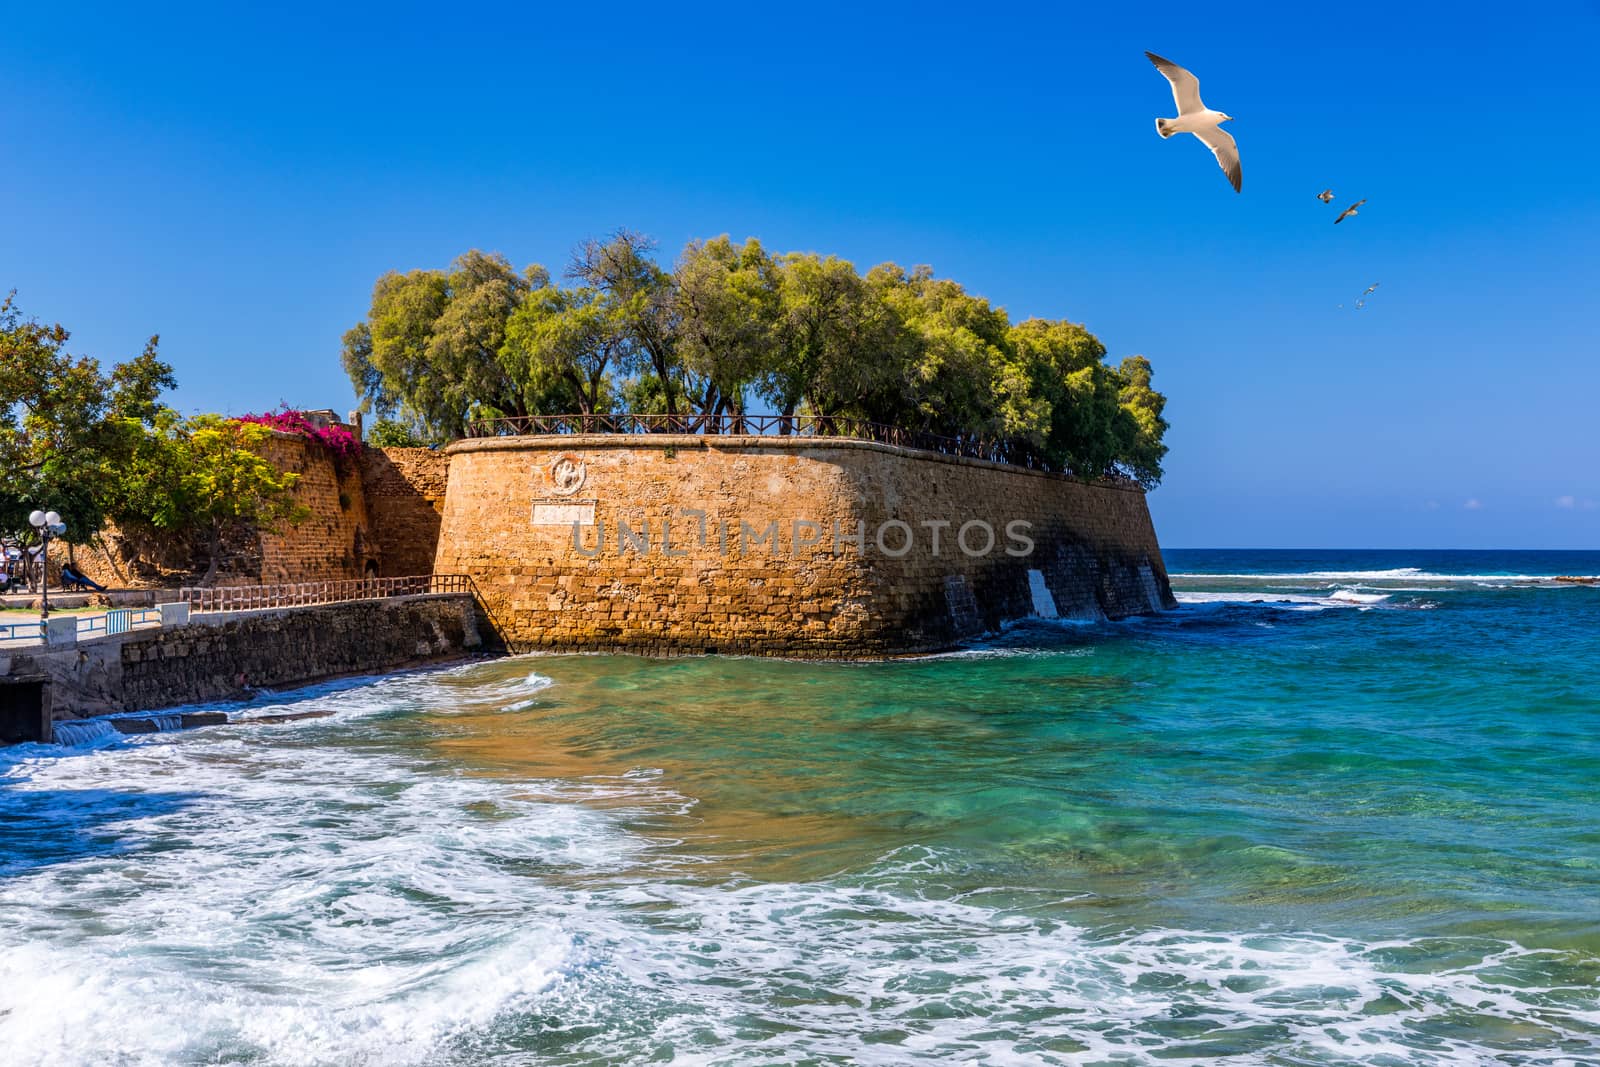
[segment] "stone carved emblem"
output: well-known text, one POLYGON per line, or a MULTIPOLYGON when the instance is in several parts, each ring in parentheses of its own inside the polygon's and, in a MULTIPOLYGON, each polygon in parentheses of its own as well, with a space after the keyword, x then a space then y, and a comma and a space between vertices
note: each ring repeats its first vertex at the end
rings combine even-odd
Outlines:
POLYGON ((560 496, 569 496, 578 492, 585 484, 587 474, 585 462, 572 455, 566 453, 553 461, 550 471, 552 492, 560 496))

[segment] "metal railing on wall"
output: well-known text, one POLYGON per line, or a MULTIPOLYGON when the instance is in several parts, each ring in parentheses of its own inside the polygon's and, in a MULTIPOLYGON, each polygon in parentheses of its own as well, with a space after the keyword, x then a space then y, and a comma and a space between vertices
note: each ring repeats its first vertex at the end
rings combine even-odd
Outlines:
POLYGON ((1087 476, 1045 461, 1023 442, 976 435, 956 437, 924 432, 852 417, 805 415, 738 415, 597 413, 517 416, 471 420, 466 427, 467 438, 507 436, 551 436, 585 434, 641 435, 667 433, 710 436, 739 435, 862 440, 1067 475, 1090 481, 1129 486, 1138 484, 1117 470, 1087 476))
POLYGON ((99 616, 81 616, 78 621, 78 633, 80 637, 91 637, 126 633, 139 626, 159 625, 161 621, 160 609, 112 609, 99 616))
POLYGON ((975 436, 962 438, 920 432, 852 417, 800 415, 686 415, 603 413, 595 414, 536 415, 473 420, 467 427, 468 438, 514 435, 619 434, 672 433, 702 435, 748 435, 856 439, 978 458, 998 458, 1003 452, 1000 442, 975 436))
POLYGON ((178 600, 189 604, 194 612, 236 611, 323 604, 345 601, 432 594, 477 594, 471 576, 459 574, 437 574, 421 576, 351 579, 246 586, 186 587, 179 590, 178 600))
MULTIPOLYGON (((72 616, 76 625, 76 635, 80 640, 126 633, 137 627, 160 625, 161 613, 159 609, 112 609, 102 614, 72 616)), ((40 621, 0 623, 0 641, 44 641, 46 628, 40 621)))
POLYGON ((25 640, 38 641, 43 640, 44 627, 39 621, 27 621, 29 622, 0 623, 0 642, 25 640))
MULTIPOLYGON (((471 595, 498 638, 510 652, 520 650, 505 637, 506 633, 469 574, 437 574, 433 575, 238 586, 206 587, 185 587, 178 590, 177 602, 188 604, 193 613, 242 611, 435 594, 471 595)), ((160 607, 143 609, 112 609, 98 615, 76 617, 78 638, 89 639, 127 633, 138 627, 162 626, 163 613, 160 607)), ((43 642, 46 628, 38 621, 0 623, 0 642, 43 642)))

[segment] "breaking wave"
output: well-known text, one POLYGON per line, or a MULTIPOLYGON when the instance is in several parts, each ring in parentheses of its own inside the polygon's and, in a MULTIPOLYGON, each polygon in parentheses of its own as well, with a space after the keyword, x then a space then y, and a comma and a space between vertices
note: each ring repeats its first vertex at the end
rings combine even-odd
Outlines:
POLYGON ((286 732, 243 726, 131 738, 54 759, 42 745, 0 769, 0 826, 55 812, 30 828, 35 838, 63 837, 60 850, 17 848, 0 878, 0 1044, 9 1064, 236 1062, 311 1065, 645 1062, 1036 1063, 1191 1061, 1239 1064, 1575 1064, 1600 1056, 1596 961, 1487 938, 1348 939, 1310 931, 1098 930, 1056 896, 999 878, 978 891, 960 854, 917 844, 891 850, 863 869, 815 881, 762 882, 710 871, 705 861, 630 829, 630 819, 691 820, 694 805, 661 766, 638 766, 623 774, 539 780, 474 777, 382 741, 383 716, 426 705, 508 707, 553 684, 543 675, 475 681, 471 668, 278 697, 280 707, 334 711, 286 732))
POLYGON ((1600 576, 1576 575, 1508 573, 1486 574, 1455 574, 1426 571, 1418 568, 1394 568, 1374 570, 1316 570, 1285 572, 1171 572, 1171 579, 1198 580, 1217 580, 1224 579, 1269 582, 1295 582, 1299 581, 1345 583, 1398 582, 1441 584, 1497 582, 1557 584, 1557 578, 1565 578, 1574 585, 1590 582, 1600 583, 1600 576))
POLYGON ((1175 590, 1174 595, 1180 606, 1227 605, 1253 605, 1293 611, 1319 611, 1334 608, 1369 608, 1383 604, 1390 599, 1391 594, 1340 589, 1326 595, 1267 593, 1260 591, 1197 591, 1175 590))

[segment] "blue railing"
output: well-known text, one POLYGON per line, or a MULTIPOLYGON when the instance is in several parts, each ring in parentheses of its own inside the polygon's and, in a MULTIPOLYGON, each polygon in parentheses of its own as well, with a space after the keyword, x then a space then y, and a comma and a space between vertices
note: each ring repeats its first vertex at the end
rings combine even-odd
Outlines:
POLYGON ((32 640, 37 641, 43 639, 43 633, 41 624, 35 620, 30 622, 0 623, 0 641, 25 640, 32 640))
MULTIPOLYGON (((316 605, 345 601, 433 594, 469 594, 477 597, 476 585, 467 575, 450 574, 324 581, 260 586, 184 588, 178 592, 178 603, 188 603, 196 614, 316 605)), ((138 627, 162 625, 162 610, 155 608, 112 608, 101 614, 76 616, 76 635, 80 640, 125 634, 138 627)), ((45 641, 45 627, 37 620, 0 624, 0 641, 45 641)))
POLYGON ((78 622, 78 632, 81 637, 88 637, 126 633, 136 626, 151 624, 159 624, 161 616, 159 609, 113 609, 100 616, 80 616, 78 622))
MULTIPOLYGON (((78 637, 89 638, 127 633, 136 627, 161 624, 160 609, 111 609, 103 614, 87 616, 75 616, 78 637)), ((24 622, 0 623, 0 641, 43 641, 45 636, 43 624, 35 619, 24 622)))

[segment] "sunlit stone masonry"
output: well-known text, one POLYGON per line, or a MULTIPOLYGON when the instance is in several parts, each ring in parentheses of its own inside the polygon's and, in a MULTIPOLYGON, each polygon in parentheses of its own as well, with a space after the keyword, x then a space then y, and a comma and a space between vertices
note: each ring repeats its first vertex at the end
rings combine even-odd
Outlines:
POLYGON ((436 572, 470 574, 507 641, 517 647, 672 654, 729 653, 864 659, 933 650, 1031 616, 1089 619, 1125 617, 1171 607, 1173 599, 1144 495, 1135 485, 1084 482, 1063 476, 860 440, 651 434, 506 437, 462 440, 449 447, 449 469, 434 562, 436 572))

